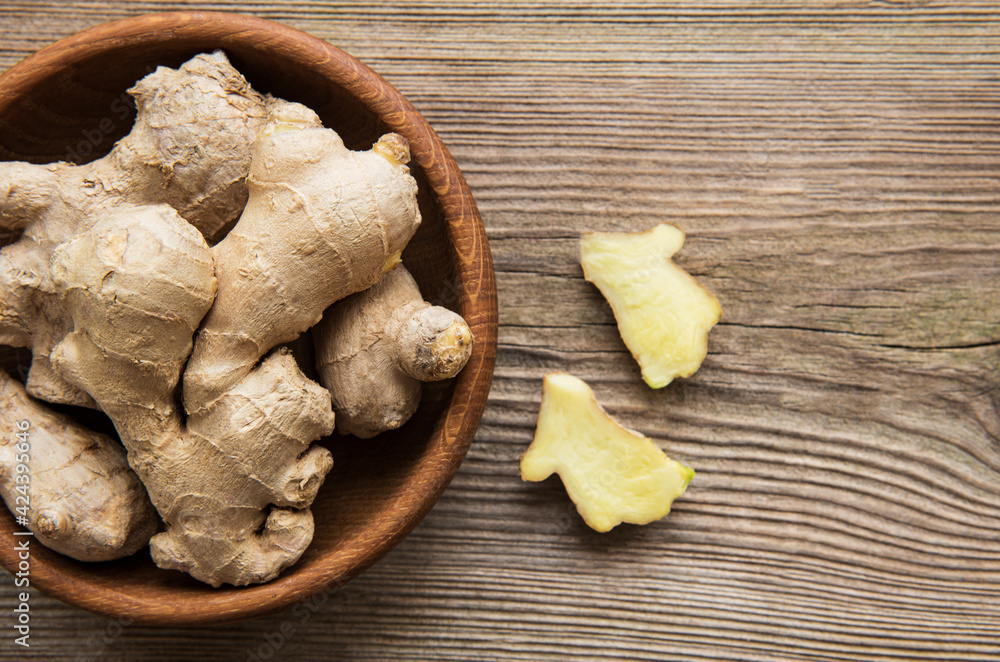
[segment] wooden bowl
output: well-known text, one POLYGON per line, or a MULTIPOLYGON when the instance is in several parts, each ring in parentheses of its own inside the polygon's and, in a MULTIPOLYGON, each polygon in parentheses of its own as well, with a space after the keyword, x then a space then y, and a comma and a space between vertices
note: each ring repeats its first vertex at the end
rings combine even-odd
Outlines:
MULTIPOLYGON (((472 358, 457 379, 427 386, 418 414, 400 430, 364 442, 348 437, 323 440, 335 456, 335 465, 313 506, 316 537, 299 562, 274 581, 258 586, 212 588, 182 573, 155 568, 146 550, 122 561, 88 564, 69 559, 34 543, 31 547, 30 584, 59 599, 90 611, 136 623, 179 626, 209 625, 261 616, 337 588, 379 560, 412 530, 442 494, 465 456, 484 409, 494 367, 497 333, 497 307, 494 274, 484 228, 466 183, 451 155, 428 123, 398 91, 357 59, 317 38, 282 25, 252 17, 218 13, 184 12, 135 17, 96 27, 59 42, 22 61, 0 77, 0 159, 42 163, 61 160, 87 161, 102 155, 132 127, 121 98, 127 88, 158 65, 177 66, 197 53, 221 49, 258 90, 310 106, 354 148, 368 148, 383 132, 394 131, 408 139, 412 150, 411 169, 418 182, 423 223, 403 257, 429 300, 453 308, 464 316, 476 337, 472 358)), ((0 562, 14 574, 19 566, 12 533, 20 529, 7 509, 0 509, 0 562)))

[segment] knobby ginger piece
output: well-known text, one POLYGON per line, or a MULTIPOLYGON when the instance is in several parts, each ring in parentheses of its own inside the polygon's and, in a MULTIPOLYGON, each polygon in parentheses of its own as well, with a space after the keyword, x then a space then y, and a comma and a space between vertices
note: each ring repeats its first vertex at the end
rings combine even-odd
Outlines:
POLYGON ((716 298, 688 274, 673 263, 671 257, 682 247, 684 233, 674 226, 661 225, 651 230, 640 233, 586 233, 581 240, 581 262, 586 280, 595 284, 609 302, 616 318, 622 339, 639 364, 644 381, 652 388, 663 388, 676 377, 689 377, 699 368, 707 353, 707 333, 720 320, 721 308, 716 298))
POLYGON ((271 353, 236 385, 211 404, 184 418, 177 401, 176 386, 191 349, 194 332, 212 303, 216 288, 211 252, 202 235, 167 205, 136 209, 122 208, 95 223, 91 231, 55 249, 52 278, 74 328, 51 352, 53 366, 68 383, 91 395, 115 425, 131 466, 145 486, 152 503, 163 520, 166 530, 150 539, 150 555, 159 567, 181 570, 214 587, 226 583, 238 586, 269 581, 298 560, 312 539, 315 525, 309 508, 333 462, 329 451, 310 442, 332 433, 334 421, 329 392, 304 377, 288 352, 271 353))
POLYGON ((58 246, 90 234, 95 224, 110 215, 167 205, 206 237, 216 240, 234 223, 248 197, 245 178, 251 159, 251 143, 266 123, 265 101, 231 65, 222 52, 195 56, 177 70, 161 67, 136 83, 130 91, 138 112, 134 127, 106 156, 81 166, 68 163, 36 164, 0 161, 0 229, 21 238, 0 249, 0 344, 32 348, 32 365, 25 384, 30 395, 50 402, 97 407, 90 395, 67 383, 51 363, 51 351, 74 329, 51 280, 53 254, 58 246))
POLYGON ((335 131, 324 127, 315 112, 299 104, 277 100, 272 104, 267 123, 252 147, 248 182, 249 200, 235 228, 212 249, 219 289, 213 306, 202 323, 183 379, 184 403, 190 415, 206 407, 248 375, 263 355, 278 345, 292 341, 319 322, 325 309, 343 298, 369 288, 400 262, 400 255, 421 222, 416 194, 418 186, 407 166, 410 156, 408 143, 399 134, 386 134, 368 151, 351 151, 335 131))
POLYGON ((618 424, 598 404, 590 387, 584 381, 565 373, 551 373, 544 378, 542 400, 534 439, 520 462, 521 478, 527 481, 541 481, 558 472, 568 493, 586 523, 595 530, 605 532, 623 522, 646 524, 667 516, 674 500, 683 494, 694 475, 693 470, 669 458, 649 439, 618 424))
POLYGON ((159 528, 159 519, 140 481, 128 467, 125 451, 116 440, 80 425, 67 416, 49 409, 30 397, 22 384, 0 369, 0 420, 4 421, 0 450, 0 495, 12 513, 21 514, 38 541, 51 549, 81 561, 105 561, 127 557, 146 545, 159 528))
POLYGON ((422 383, 454 378, 465 366, 471 355, 474 338, 464 319, 454 311, 425 302, 416 281, 401 263, 370 288, 346 298, 327 309, 322 321, 312 331, 316 353, 316 366, 321 382, 331 393, 338 432, 368 439, 382 432, 399 428, 414 414, 421 400, 422 383))

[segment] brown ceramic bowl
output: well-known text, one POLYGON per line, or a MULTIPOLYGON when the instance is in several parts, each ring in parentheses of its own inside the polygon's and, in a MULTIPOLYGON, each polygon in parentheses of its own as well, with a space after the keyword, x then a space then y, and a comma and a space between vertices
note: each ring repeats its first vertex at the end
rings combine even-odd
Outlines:
MULTIPOLYGON (((74 561, 36 544, 31 547, 30 584, 61 600, 90 611, 149 625, 207 625, 256 617, 288 607, 319 592, 332 591, 376 562, 412 530, 442 494, 465 456, 484 409, 494 367, 497 333, 497 307, 494 274, 484 228, 464 178, 445 146, 418 111, 392 86, 355 58, 317 38, 282 25, 242 15, 194 12, 142 16, 99 26, 59 42, 22 61, 0 77, 0 159, 32 161, 88 160, 103 154, 130 129, 132 117, 124 118, 120 97, 134 82, 160 64, 175 67, 197 53, 221 49, 258 90, 310 106, 354 148, 368 148, 383 132, 394 131, 408 139, 412 152, 411 168, 419 184, 423 223, 403 257, 428 299, 459 311, 469 323, 476 337, 472 359, 456 379, 426 387, 419 413, 399 431, 360 443, 334 437, 323 441, 334 452, 335 464, 314 505, 315 540, 297 564, 271 583, 251 587, 214 589, 179 572, 157 569, 146 550, 122 561, 91 564, 74 561)), ((19 529, 7 509, 0 507, 1 562, 12 573, 18 568, 12 533, 19 529)))

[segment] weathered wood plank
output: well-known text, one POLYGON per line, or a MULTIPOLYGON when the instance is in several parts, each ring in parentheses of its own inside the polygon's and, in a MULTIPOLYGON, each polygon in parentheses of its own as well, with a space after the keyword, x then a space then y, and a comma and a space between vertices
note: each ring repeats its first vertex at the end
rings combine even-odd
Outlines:
MULTIPOLYGON (((344 589, 257 622, 198 631, 160 630, 109 622, 32 592, 32 648, 22 652, 3 639, 0 655, 14 659, 251 659, 382 659, 991 660, 1000 655, 1000 238, 1000 10, 991 2, 604 3, 510 2, 307 3, 15 2, 0 7, 0 68, 78 29, 125 15, 178 8, 248 11, 305 29, 361 57, 409 96, 448 143, 471 183, 491 238, 498 273, 501 325, 496 380, 477 440, 449 491, 428 518, 394 553, 344 589), (532 436, 542 374, 565 369, 588 380, 611 413, 698 470, 696 479, 665 522, 596 535, 580 522, 557 480, 525 485, 517 477, 517 460, 532 436), (676 222, 689 236, 677 260, 717 293, 725 311, 702 371, 657 393, 645 388, 598 291, 582 280, 576 237, 586 229, 644 229, 660 222, 676 222)), ((16 589, 8 576, 0 584, 0 604, 12 604, 16 589)))

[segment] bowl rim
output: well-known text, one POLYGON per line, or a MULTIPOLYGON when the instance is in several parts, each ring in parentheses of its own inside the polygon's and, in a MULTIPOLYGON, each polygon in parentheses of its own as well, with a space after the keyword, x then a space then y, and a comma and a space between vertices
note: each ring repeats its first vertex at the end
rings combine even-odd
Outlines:
MULTIPOLYGON (((443 420, 430 435, 444 450, 431 477, 421 475, 419 495, 391 518, 380 519, 369 537, 373 542, 351 567, 336 569, 314 564, 265 584, 238 588, 229 587, 193 592, 181 601, 165 601, 80 582, 79 577, 32 556, 29 584, 64 602, 98 614, 139 624, 163 626, 206 626, 261 617, 289 607, 318 594, 338 589, 387 554, 419 523, 444 492, 465 457, 485 408, 496 357, 498 318, 495 274, 484 225, 464 177, 444 143, 415 107, 385 79, 350 54, 309 33, 267 19, 229 12, 179 11, 129 17, 89 28, 49 45, 0 74, 0 112, 59 68, 79 63, 106 50, 184 38, 233 37, 242 33, 268 34, 254 47, 290 58, 338 84, 363 102, 390 130, 405 136, 443 213, 448 235, 456 250, 455 270, 465 304, 462 311, 476 338, 471 359, 458 377, 443 420)), ((8 508, 0 508, 0 539, 15 540, 14 531, 20 530, 8 508)), ((14 575, 20 561, 12 544, 0 545, 0 563, 14 575)))

